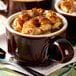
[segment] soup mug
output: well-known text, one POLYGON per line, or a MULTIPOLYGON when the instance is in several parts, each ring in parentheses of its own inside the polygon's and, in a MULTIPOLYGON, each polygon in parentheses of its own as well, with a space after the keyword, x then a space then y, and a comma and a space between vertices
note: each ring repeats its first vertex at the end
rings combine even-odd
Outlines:
POLYGON ((57 13, 56 13, 62 20, 63 24, 62 28, 55 32, 49 34, 35 35, 23 34, 14 30, 11 26, 12 21, 17 17, 19 13, 16 13, 14 14, 9 17, 8 16, 6 28, 7 37, 8 47, 8 51, 18 62, 23 63, 25 64, 23 65, 48 65, 50 64, 52 60, 54 60, 58 62, 63 63, 70 61, 73 57, 74 53, 72 46, 69 41, 66 41, 68 40, 62 38, 61 36, 65 31, 67 27, 67 20, 61 15, 57 13))

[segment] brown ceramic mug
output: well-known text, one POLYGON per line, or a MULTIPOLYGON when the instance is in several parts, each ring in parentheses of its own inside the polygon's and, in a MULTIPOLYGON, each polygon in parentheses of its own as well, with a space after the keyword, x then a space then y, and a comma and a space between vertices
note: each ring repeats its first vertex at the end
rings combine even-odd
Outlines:
POLYGON ((67 13, 61 10, 59 6, 60 2, 61 1, 58 1, 56 2, 54 8, 55 6, 55 11, 62 15, 66 18, 68 22, 68 26, 66 32, 66 37, 72 44, 76 44, 76 32, 75 34, 76 30, 75 27, 76 29, 76 14, 73 14, 67 13))
POLYGON ((18 32, 14 30, 13 29, 11 26, 12 21, 17 17, 19 13, 17 13, 12 15, 8 18, 6 28, 7 35, 8 47, 8 52, 18 61, 25 64, 26 65, 45 65, 50 64, 52 59, 53 59, 61 63, 66 62, 67 62, 73 58, 74 52, 72 47, 69 41, 67 41, 67 40, 60 37, 64 32, 66 30, 67 26, 67 20, 61 15, 57 13, 56 14, 62 19, 63 25, 61 29, 55 32, 49 34, 41 35, 35 35, 23 34, 18 32))

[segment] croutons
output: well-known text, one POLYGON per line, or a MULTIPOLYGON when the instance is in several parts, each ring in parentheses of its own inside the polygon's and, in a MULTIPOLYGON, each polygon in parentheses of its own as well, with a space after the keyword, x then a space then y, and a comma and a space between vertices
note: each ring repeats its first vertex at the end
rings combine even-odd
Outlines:
POLYGON ((48 34, 53 32, 50 30, 59 29, 59 27, 62 23, 62 19, 57 16, 56 13, 51 10, 50 10, 46 13, 45 14, 45 10, 40 8, 36 9, 38 8, 34 8, 31 10, 23 10, 13 22, 12 26, 14 30, 15 30, 22 33, 26 34, 33 35, 48 34))
POLYGON ((61 10, 68 13, 72 13, 76 12, 76 1, 74 0, 62 0, 64 1, 60 1, 60 5, 59 6, 61 10))

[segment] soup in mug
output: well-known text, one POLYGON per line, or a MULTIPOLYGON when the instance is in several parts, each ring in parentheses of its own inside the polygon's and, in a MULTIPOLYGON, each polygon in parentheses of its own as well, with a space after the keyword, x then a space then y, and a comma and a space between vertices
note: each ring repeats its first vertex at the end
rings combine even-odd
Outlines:
POLYGON ((58 30, 63 26, 62 19, 57 16, 56 13, 51 10, 50 10, 46 13, 45 14, 45 10, 40 8, 36 9, 38 8, 34 8, 31 10, 25 10, 21 11, 21 13, 17 16, 19 17, 15 18, 12 24, 12 27, 14 30, 24 34, 37 35, 44 34, 48 34, 54 32, 58 30))

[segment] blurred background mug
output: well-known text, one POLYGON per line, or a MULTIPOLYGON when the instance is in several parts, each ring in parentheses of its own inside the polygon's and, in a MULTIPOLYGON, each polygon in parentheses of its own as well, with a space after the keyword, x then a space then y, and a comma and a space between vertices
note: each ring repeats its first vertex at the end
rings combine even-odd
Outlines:
MULTIPOLYGON (((67 20, 68 22, 68 27, 66 31, 66 39, 68 39, 74 46, 76 43, 76 32, 75 34, 76 30, 76 14, 73 14, 67 13, 60 9, 59 5, 60 3, 60 1, 57 1, 55 4, 55 11, 59 13, 64 16, 67 20)), ((62 0, 62 1, 63 1, 64 0, 62 0)), ((64 9, 64 8, 63 7, 63 9, 64 9)))
POLYGON ((48 9, 46 10, 51 9, 52 0, 6 0, 7 5, 8 15, 9 16, 12 14, 22 10, 34 8, 39 8, 48 9))
POLYGON ((51 9, 54 10, 54 4, 56 0, 1 0, 3 4, 4 3, 6 7, 5 11, 4 9, 3 12, 0 13, 4 15, 7 17, 13 14, 14 13, 15 13, 22 10, 34 8, 42 8, 47 10, 51 9))

